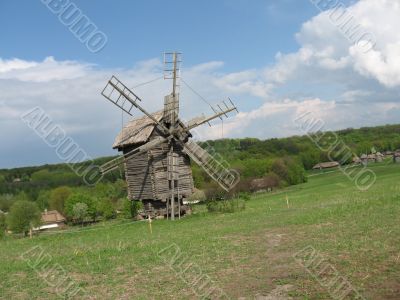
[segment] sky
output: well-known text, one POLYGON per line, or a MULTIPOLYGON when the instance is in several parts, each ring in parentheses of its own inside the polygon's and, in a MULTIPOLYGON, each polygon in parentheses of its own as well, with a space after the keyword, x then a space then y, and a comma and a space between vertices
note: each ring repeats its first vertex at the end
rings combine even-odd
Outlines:
MULTIPOLYGON (((91 157, 117 154, 111 147, 115 137, 130 118, 100 95, 110 76, 115 75, 143 99, 142 105, 151 113, 162 108, 164 96, 171 92, 171 81, 160 79, 163 74, 163 52, 174 50, 182 52, 180 99, 181 119, 188 120, 202 114, 212 114, 212 107, 230 97, 238 107, 239 113, 231 115, 222 122, 218 120, 197 130, 196 135, 199 140, 223 138, 254 137, 262 139, 303 134, 294 121, 300 115, 309 113, 323 122, 326 130, 399 123, 400 103, 398 96, 400 89, 400 1, 384 0, 338 1, 318 0, 254 0, 156 1, 100 0, 96 1, 44 0, 0 0, 0 151, 0 168, 5 168, 63 162, 54 149, 45 142, 42 135, 28 126, 20 117, 38 107, 78 145, 91 157), (75 23, 82 17, 93 31, 84 34, 75 23)), ((135 112, 133 117, 141 117, 140 112, 135 112)))

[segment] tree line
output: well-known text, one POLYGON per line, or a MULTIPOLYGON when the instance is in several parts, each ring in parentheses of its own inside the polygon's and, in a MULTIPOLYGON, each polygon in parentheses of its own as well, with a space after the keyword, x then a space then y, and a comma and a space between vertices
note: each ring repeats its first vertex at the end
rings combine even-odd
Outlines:
MULTIPOLYGON (((106 175, 101 182, 92 187, 86 186, 82 179, 74 173, 68 165, 64 164, 48 165, 0 170, 0 209, 4 212, 10 212, 14 204, 24 202, 34 203, 39 211, 46 209, 55 209, 67 216, 71 222, 82 222, 86 220, 108 219, 116 217, 117 212, 134 210, 126 200, 126 188, 123 167, 106 175)), ((260 189, 267 189, 297 184, 307 181, 306 171, 311 169, 317 163, 329 160, 329 153, 322 151, 317 146, 308 136, 294 136, 286 138, 275 138, 264 140, 253 138, 212 140, 200 143, 202 147, 214 153, 218 153, 218 159, 222 159, 224 164, 240 172, 241 180, 231 193, 251 192, 260 189)), ((387 125, 383 126, 355 129, 351 128, 335 132, 342 142, 356 155, 368 153, 374 149, 381 152, 389 150, 393 151, 400 148, 400 125, 387 125)), ((207 197, 211 198, 223 193, 212 179, 197 165, 192 164, 192 171, 196 188, 204 191, 207 197)), ((95 160, 96 164, 100 165, 114 157, 103 157, 95 160)), ((5 222, 0 217, 0 226, 5 222)), ((351 158, 344 162, 351 162, 351 158)), ((230 195, 221 195, 225 197, 230 195)))

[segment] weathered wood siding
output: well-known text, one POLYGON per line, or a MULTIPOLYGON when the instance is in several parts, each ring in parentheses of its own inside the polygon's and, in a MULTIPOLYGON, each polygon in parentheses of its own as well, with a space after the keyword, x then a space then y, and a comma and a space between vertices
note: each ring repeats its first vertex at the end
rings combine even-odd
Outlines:
MULTIPOLYGON (((163 143, 144 154, 134 157, 126 162, 125 166, 126 178, 128 186, 128 198, 134 200, 165 200, 170 197, 169 186, 167 175, 167 157, 170 147, 168 143, 163 143)), ((179 196, 188 197, 193 193, 193 183, 192 172, 190 166, 190 159, 182 150, 180 146, 174 146, 174 152, 178 154, 178 178, 179 196)), ((125 153, 133 149, 132 147, 124 149, 125 153)), ((178 189, 174 190, 177 194, 178 189)))
POLYGON ((152 179, 151 174, 153 173, 152 166, 149 162, 148 153, 144 153, 128 160, 125 164, 125 172, 128 188, 128 198, 132 200, 137 199, 137 200, 148 199, 154 199, 155 195, 152 183, 152 179))

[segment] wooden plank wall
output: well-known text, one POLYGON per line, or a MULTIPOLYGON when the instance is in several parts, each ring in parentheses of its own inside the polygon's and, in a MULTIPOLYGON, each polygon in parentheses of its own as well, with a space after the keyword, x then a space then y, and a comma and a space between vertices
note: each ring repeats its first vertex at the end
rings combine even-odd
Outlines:
MULTIPOLYGON (((169 185, 167 177, 167 155, 170 145, 166 142, 152 149, 146 153, 139 155, 128 160, 125 165, 125 170, 128 187, 128 198, 132 200, 142 200, 146 199, 161 200, 165 201, 170 196, 169 189, 169 185)), ((178 154, 178 168, 179 178, 178 183, 180 196, 189 197, 193 192, 193 183, 192 172, 190 166, 190 159, 182 150, 180 146, 174 146, 174 152, 178 154)), ((127 152, 134 148, 130 147, 123 150, 127 152)))
POLYGON ((155 192, 153 188, 151 174, 153 173, 152 169, 152 165, 148 161, 148 153, 144 153, 144 154, 136 156, 128 160, 125 164, 125 172, 128 188, 128 198, 132 200, 153 199, 155 198, 155 192))

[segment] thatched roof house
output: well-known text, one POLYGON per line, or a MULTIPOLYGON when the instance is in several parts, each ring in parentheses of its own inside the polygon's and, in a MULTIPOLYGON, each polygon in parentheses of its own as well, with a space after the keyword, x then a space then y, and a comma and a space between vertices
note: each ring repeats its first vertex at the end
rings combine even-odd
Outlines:
POLYGON ((381 155, 373 154, 362 154, 360 158, 362 163, 365 165, 369 163, 367 162, 375 162, 382 161, 383 157, 383 155, 379 153, 381 155))
POLYGON ((313 168, 314 169, 324 169, 338 167, 340 165, 339 162, 335 161, 332 161, 328 162, 324 162, 316 164, 313 168))
POLYGON ((375 154, 375 158, 376 162, 382 162, 384 158, 384 155, 382 153, 378 152, 375 154))
POLYGON ((400 163, 400 152, 395 152, 393 155, 393 162, 398 163, 400 163))
POLYGON ((55 229, 64 227, 66 220, 66 218, 56 210, 47 211, 47 209, 42 213, 41 218, 42 225, 38 228, 33 229, 38 230, 55 229))

